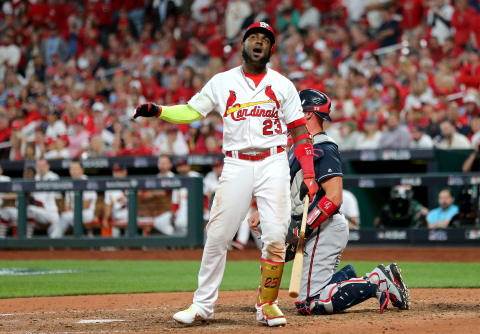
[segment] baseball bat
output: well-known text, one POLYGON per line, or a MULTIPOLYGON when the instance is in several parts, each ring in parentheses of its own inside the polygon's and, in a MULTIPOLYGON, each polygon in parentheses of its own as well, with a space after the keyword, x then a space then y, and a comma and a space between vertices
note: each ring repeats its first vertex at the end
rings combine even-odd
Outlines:
POLYGON ((305 195, 304 207, 299 238, 292 268, 289 290, 289 296, 293 298, 298 297, 300 290, 300 286, 303 267, 303 262, 304 254, 303 256, 304 245, 304 241, 306 226, 306 222, 308 213, 309 201, 309 195, 305 195))

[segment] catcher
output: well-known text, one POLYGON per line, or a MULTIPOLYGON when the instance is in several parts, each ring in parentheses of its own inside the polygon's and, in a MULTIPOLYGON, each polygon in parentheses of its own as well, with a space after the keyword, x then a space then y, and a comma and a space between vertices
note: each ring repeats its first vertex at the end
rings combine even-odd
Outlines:
MULTIPOLYGON (((304 259, 300 293, 295 304, 298 312, 304 315, 317 314, 329 314, 341 311, 372 297, 379 299, 381 313, 387 306, 389 301, 400 309, 408 309, 410 304, 409 291, 402 278, 401 271, 395 263, 387 267, 380 265, 364 276, 358 278, 353 267, 349 265, 336 272, 342 253, 348 242, 349 229, 347 219, 338 211, 342 201, 342 175, 341 158, 336 144, 323 130, 323 120, 330 121, 331 101, 327 94, 311 89, 300 91, 300 98, 305 116, 307 128, 313 138, 315 178, 321 186, 309 206, 305 239, 304 259)), ((302 170, 292 150, 289 155, 291 186, 292 216, 286 240, 286 261, 292 260, 295 254, 302 217, 303 207, 303 198, 308 192, 302 185, 302 170)), ((250 227, 258 234, 259 217, 257 213, 248 219, 250 227)))

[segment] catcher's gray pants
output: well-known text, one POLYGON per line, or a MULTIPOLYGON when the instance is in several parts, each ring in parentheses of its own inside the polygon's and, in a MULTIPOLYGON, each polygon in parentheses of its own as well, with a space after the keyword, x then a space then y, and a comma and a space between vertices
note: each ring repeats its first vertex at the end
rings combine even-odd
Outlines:
POLYGON ((347 244, 349 232, 348 222, 342 214, 335 214, 324 222, 320 227, 320 232, 315 231, 306 242, 304 250, 304 256, 302 278, 300 292, 297 301, 304 301, 309 297, 319 294, 327 285, 336 271, 343 251, 347 244))

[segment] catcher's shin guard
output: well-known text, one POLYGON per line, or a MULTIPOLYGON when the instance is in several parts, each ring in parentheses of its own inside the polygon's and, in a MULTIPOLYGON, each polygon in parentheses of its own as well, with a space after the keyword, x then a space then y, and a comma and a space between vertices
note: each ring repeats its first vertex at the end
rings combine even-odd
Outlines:
POLYGON ((280 286, 284 266, 284 262, 275 262, 262 259, 261 262, 261 279, 256 306, 257 313, 256 314, 256 320, 269 326, 281 326, 286 324, 286 319, 276 302, 280 286))
POLYGON ((334 284, 324 290, 321 294, 314 297, 310 302, 310 314, 320 315, 321 314, 332 314, 344 310, 360 303, 372 297, 377 297, 378 287, 377 285, 361 278, 354 278, 338 284, 334 284), (326 298, 322 299, 324 294, 326 298))
POLYGON ((332 275, 332 277, 329 283, 330 284, 336 283, 340 283, 349 279, 358 277, 353 267, 349 264, 344 267, 332 275))

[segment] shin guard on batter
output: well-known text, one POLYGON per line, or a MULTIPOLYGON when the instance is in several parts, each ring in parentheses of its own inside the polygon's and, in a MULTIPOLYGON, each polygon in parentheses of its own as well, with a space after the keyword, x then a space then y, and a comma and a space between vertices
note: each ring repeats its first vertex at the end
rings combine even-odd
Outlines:
POLYGON ((281 282, 283 272, 284 264, 283 262, 275 262, 261 259, 261 280, 258 295, 256 306, 257 313, 256 314, 256 320, 270 326, 281 326, 286 324, 286 319, 276 302, 281 282))
POLYGON ((333 284, 325 288, 320 295, 316 296, 310 301, 309 310, 309 314, 313 314, 317 315, 324 314, 331 314, 341 311, 358 304, 372 297, 378 297, 378 288, 377 284, 369 282, 370 281, 360 278, 355 278, 338 284, 333 284))

